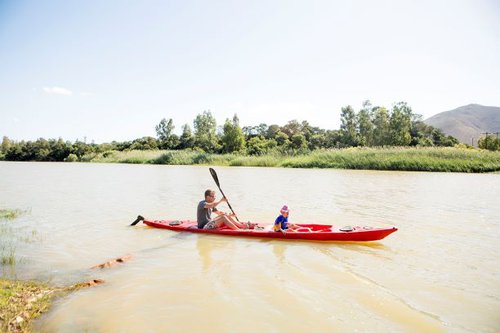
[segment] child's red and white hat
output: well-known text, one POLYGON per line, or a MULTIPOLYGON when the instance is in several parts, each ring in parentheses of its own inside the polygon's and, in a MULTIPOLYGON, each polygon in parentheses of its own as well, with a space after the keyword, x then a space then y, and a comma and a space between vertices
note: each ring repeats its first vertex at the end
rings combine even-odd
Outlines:
POLYGON ((285 205, 281 208, 280 212, 284 213, 288 213, 289 211, 289 209, 287 205, 285 205))

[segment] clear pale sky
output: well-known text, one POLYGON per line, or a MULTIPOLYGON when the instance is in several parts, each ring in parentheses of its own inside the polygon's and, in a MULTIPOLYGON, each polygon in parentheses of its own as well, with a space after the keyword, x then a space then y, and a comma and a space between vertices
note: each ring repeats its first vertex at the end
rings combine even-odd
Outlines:
POLYGON ((205 110, 210 110, 220 125, 236 113, 242 126, 264 123, 283 125, 293 119, 326 129, 339 129, 341 106, 352 105, 357 111, 367 98, 374 104, 391 107, 394 102, 405 101, 424 118, 471 103, 500 107, 500 0, 415 1, 405 0, 384 1, 360 0, 291 1, 256 0, 248 1, 132 1, 122 0, 42 1, 0 0, 0 137, 5 135, 14 140, 34 140, 40 137, 101 142, 130 140, 144 136, 156 136, 154 127, 163 118, 172 118, 178 135, 186 122, 193 128, 193 119, 205 110))

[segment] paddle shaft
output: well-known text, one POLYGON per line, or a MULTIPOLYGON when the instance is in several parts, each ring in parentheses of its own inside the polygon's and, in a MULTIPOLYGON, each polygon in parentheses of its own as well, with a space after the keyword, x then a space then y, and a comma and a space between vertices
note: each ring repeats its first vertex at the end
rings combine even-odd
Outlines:
POLYGON ((220 185, 217 174, 213 168, 209 168, 211 174, 214 180, 222 195, 226 200, 226 202, 228 206, 234 215, 237 221, 239 222, 239 220, 237 216, 224 193, 220 186, 220 185))

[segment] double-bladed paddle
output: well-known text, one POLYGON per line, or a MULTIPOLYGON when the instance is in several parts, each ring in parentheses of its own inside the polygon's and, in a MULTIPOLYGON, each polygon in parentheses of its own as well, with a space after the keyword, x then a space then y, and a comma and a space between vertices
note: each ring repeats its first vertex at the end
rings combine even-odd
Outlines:
POLYGON ((228 206, 234 215, 237 221, 239 222, 239 220, 230 204, 220 186, 219 180, 216 172, 213 168, 209 168, 209 170, 217 186, 222 194, 223 197, 227 199, 226 200, 228 206))

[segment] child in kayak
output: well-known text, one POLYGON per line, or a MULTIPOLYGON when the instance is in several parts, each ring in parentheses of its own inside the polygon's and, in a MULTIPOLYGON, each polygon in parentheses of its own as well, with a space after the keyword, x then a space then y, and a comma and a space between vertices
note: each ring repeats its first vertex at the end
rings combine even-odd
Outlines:
POLYGON ((281 208, 280 213, 280 214, 276 219, 274 225, 274 231, 279 232, 285 232, 289 230, 294 231, 298 228, 295 225, 288 223, 289 209, 287 205, 285 205, 281 208))

